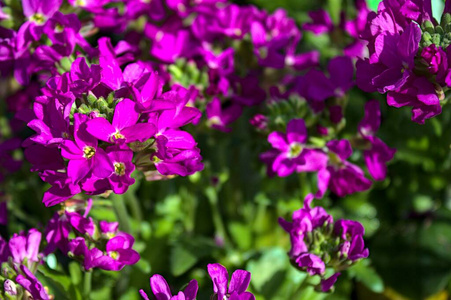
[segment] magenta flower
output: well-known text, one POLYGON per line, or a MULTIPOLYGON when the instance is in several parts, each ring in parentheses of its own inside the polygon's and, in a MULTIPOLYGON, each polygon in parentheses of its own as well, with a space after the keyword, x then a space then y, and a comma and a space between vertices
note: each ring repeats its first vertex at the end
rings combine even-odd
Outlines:
POLYGON ((289 253, 290 258, 295 259, 301 254, 307 252, 308 248, 304 240, 305 237, 308 232, 312 232, 313 230, 326 224, 333 224, 333 217, 327 213, 322 207, 318 206, 319 207, 310 208, 310 204, 311 200, 306 199, 303 208, 294 212, 292 216, 293 223, 288 222, 282 218, 278 219, 279 224, 284 230, 290 234, 291 245, 291 249, 289 253))
POLYGON ((338 235, 340 235, 342 240, 344 240, 340 247, 340 255, 352 261, 368 257, 369 251, 364 245, 363 234, 364 236, 364 229, 362 225, 358 222, 350 220, 340 220, 335 223, 334 232, 338 235))
POLYGON ((18 283, 26 290, 28 291, 33 299, 48 300, 52 299, 50 297, 42 284, 26 266, 22 265, 20 266, 21 274, 17 275, 16 282, 18 283))
POLYGON ((306 23, 302 26, 303 30, 311 31, 312 32, 317 35, 327 32, 329 32, 333 30, 334 26, 329 14, 328 14, 325 10, 321 9, 317 11, 310 11, 308 14, 312 21, 311 23, 306 23))
POLYGON ((62 151, 61 153, 64 158, 69 159, 67 170, 67 174, 71 178, 73 183, 77 183, 83 179, 91 172, 96 176, 100 178, 108 178, 114 171, 113 166, 104 150, 97 146, 97 139, 89 134, 86 129, 86 125, 88 117, 86 115, 76 114, 74 116, 75 120, 74 131, 75 142, 71 140, 65 140, 61 146, 62 151))
POLYGON ((232 103, 232 104, 225 108, 222 108, 220 98, 214 97, 212 101, 208 103, 206 109, 206 113, 208 120, 208 124, 213 128, 226 132, 230 132, 231 128, 227 126, 234 121, 239 118, 242 112, 242 108, 240 105, 232 103))
POLYGON ((114 114, 112 124, 102 117, 95 118, 86 122, 86 130, 93 136, 103 141, 110 143, 129 143, 137 141, 144 142, 155 134, 155 125, 148 123, 137 123, 139 119, 140 115, 135 109, 135 102, 129 99, 124 99, 116 105, 114 114))
POLYGON ((416 122, 420 124, 424 124, 425 120, 433 117, 441 113, 442 109, 438 95, 433 84, 424 77, 411 77, 401 88, 395 91, 392 91, 387 94, 387 104, 394 107, 412 106, 412 121, 416 122))
POLYGON ((96 248, 89 249, 86 253, 84 262, 84 266, 86 270, 96 267, 106 270, 112 270, 117 271, 122 269, 126 265, 131 265, 137 263, 140 258, 140 256, 132 247, 134 243, 134 238, 130 235, 123 232, 120 232, 106 243, 105 249, 105 253, 96 248))
MULTIPOLYGON (((188 133, 184 132, 186 136, 181 135, 179 140, 174 139, 170 140, 163 136, 159 136, 157 139, 157 151, 151 158, 155 164, 156 169, 163 175, 175 175, 186 176, 202 170, 204 166, 201 162, 202 157, 201 157, 199 148, 194 148, 195 144, 188 142, 189 140, 188 135, 192 140, 192 138, 188 133)), ((166 135, 172 131, 165 131, 166 135)))
POLYGON ((133 184, 136 181, 130 177, 131 173, 135 170, 135 166, 132 161, 133 157, 133 153, 129 148, 125 147, 112 146, 107 148, 106 151, 111 162, 112 162, 114 169, 113 173, 108 179, 113 190, 117 194, 121 194, 125 193, 129 186, 133 184))
MULTIPOLYGON (((150 279, 150 285, 152 292, 155 296, 157 300, 195 300, 197 295, 198 288, 198 284, 196 280, 191 280, 186 287, 184 291, 180 291, 177 295, 173 296, 167 283, 163 276, 158 274, 154 274, 150 279)), ((149 298, 142 288, 139 292, 143 299, 149 300, 149 298)))
POLYGON ((369 60, 359 60, 356 65, 357 69, 357 75, 356 79, 358 87, 367 92, 372 92, 376 91, 383 93, 396 90, 403 86, 411 75, 415 66, 414 62, 414 58, 418 51, 421 35, 421 31, 417 24, 411 23, 404 30, 403 34, 392 34, 385 32, 377 36, 375 40, 375 51, 369 60))
POLYGON ((42 29, 47 20, 56 12, 58 11, 62 3, 62 0, 22 0, 22 5, 24 14, 28 21, 23 24, 19 30, 19 47, 21 48, 34 40, 39 40, 40 36, 42 33, 42 29))
POLYGON ((363 171, 357 166, 345 160, 352 155, 352 149, 349 140, 333 140, 327 143, 327 147, 329 148, 329 163, 326 171, 329 173, 329 178, 327 178, 329 188, 332 192, 341 197, 357 192, 364 191, 370 188, 372 184, 372 182, 366 178, 363 171))
POLYGON ((379 128, 381 115, 378 100, 371 100, 365 104, 365 115, 358 127, 361 136, 371 144, 371 148, 363 151, 364 159, 370 174, 376 180, 383 180, 386 176, 387 169, 385 164, 393 158, 396 151, 396 149, 389 148, 384 142, 375 136, 375 135, 379 128))
POLYGON ((218 297, 214 299, 220 300, 225 298, 233 300, 247 300, 256 299, 252 293, 246 291, 249 285, 251 278, 251 273, 247 271, 243 270, 236 270, 232 275, 229 286, 227 287, 229 279, 227 269, 223 266, 217 263, 213 264, 208 264, 208 272, 213 282, 214 294, 218 297))
POLYGON ((26 258, 29 267, 33 262, 39 262, 40 260, 38 256, 41 239, 41 234, 38 230, 34 229, 30 229, 26 236, 24 232, 22 232, 19 234, 14 234, 9 241, 9 252, 12 257, 14 262, 21 265, 26 258))
POLYGON ((292 119, 287 125, 287 129, 286 134, 281 132, 272 132, 268 137, 268 141, 277 151, 277 155, 272 163, 271 168, 278 176, 287 176, 291 174, 295 171, 297 166, 305 163, 304 153, 304 144, 307 140, 307 131, 304 120, 300 119, 292 119))
POLYGON ((323 275, 325 271, 325 264, 321 258, 316 255, 309 253, 303 253, 296 259, 296 263, 297 263, 299 267, 304 268, 310 276, 317 275, 323 275))
POLYGON ((321 280, 321 290, 322 292, 326 292, 330 291, 337 280, 339 278, 337 277, 341 275, 340 271, 330 276, 329 278, 321 280))

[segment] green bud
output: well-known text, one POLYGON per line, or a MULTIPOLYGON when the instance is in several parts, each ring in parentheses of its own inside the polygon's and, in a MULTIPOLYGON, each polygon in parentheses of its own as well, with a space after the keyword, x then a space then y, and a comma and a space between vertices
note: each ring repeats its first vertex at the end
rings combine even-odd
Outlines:
POLYGON ((112 93, 109 93, 106 100, 109 106, 111 106, 114 102, 114 92, 110 92, 112 93))
POLYGON ((435 32, 433 23, 431 21, 427 20, 428 21, 425 21, 422 25, 423 32, 427 32, 432 34, 433 33, 435 32))
POLYGON ((67 57, 63 57, 60 61, 59 63, 62 69, 66 71, 70 71, 72 65, 72 61, 67 57))
POLYGON ((94 106, 97 101, 97 98, 90 90, 87 96, 87 100, 90 106, 94 106))
POLYGON ((104 113, 108 111, 109 107, 108 108, 108 103, 106 101, 102 96, 101 99, 100 97, 96 103, 96 106, 99 110, 100 112, 104 113))
POLYGON ((322 256, 322 259, 325 264, 328 264, 330 262, 331 258, 332 257, 328 254, 330 253, 324 252, 322 256))
POLYGON ((442 15, 441 21, 440 23, 442 27, 445 27, 446 25, 451 23, 451 14, 447 13, 442 15))
POLYGON ((435 32, 441 35, 443 35, 445 33, 442 27, 440 26, 436 26, 435 28, 435 32))
POLYGON ((175 65, 170 65, 168 68, 170 74, 173 75, 174 78, 178 80, 183 76, 183 72, 182 69, 175 65))
POLYGON ((432 38, 431 33, 427 32, 423 32, 423 33, 422 37, 424 41, 430 41, 432 38))
POLYGON ((91 113, 92 109, 85 104, 81 104, 79 108, 78 109, 79 112, 83 114, 87 114, 91 113))
POLYGON ((440 35, 436 33, 437 34, 433 34, 432 36, 432 40, 431 40, 433 44, 438 45, 440 45, 441 40, 441 36, 440 35))

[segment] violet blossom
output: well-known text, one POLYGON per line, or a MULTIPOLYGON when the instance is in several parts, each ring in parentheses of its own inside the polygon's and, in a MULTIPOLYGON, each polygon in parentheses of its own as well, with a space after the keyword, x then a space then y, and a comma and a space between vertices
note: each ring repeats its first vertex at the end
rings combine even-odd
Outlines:
MULTIPOLYGON (((150 279, 150 285, 152 292, 155 296, 157 300, 195 300, 197 295, 198 288, 198 284, 196 280, 191 280, 186 287, 183 292, 181 291, 177 293, 178 294, 173 296, 171 291, 164 277, 158 274, 154 274, 150 279)), ((143 299, 149 300, 149 298, 142 288, 139 292, 143 299)))

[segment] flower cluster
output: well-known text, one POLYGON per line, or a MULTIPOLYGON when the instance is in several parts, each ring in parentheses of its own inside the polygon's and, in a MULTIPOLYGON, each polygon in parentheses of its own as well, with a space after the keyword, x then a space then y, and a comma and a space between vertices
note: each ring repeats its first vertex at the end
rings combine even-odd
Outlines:
MULTIPOLYGON (((231 124, 241 116, 246 107, 269 109, 251 119, 251 124, 267 137, 272 149, 259 156, 267 166, 267 175, 284 177, 295 173, 314 172, 317 176, 317 192, 309 195, 303 208, 293 214, 293 223, 278 220, 291 237, 292 247, 289 256, 296 268, 321 278, 320 291, 329 291, 342 271, 357 260, 369 256, 363 242, 364 230, 360 223, 348 220, 333 221, 323 208, 310 208, 311 198, 322 198, 328 190, 340 197, 369 189, 373 182, 367 178, 353 151, 361 153, 369 174, 376 180, 385 180, 387 172, 386 165, 396 153, 376 135, 382 119, 377 100, 366 102, 364 117, 352 134, 340 135, 345 126, 349 91, 357 84, 365 91, 387 92, 388 104, 395 106, 413 105, 414 121, 421 122, 441 112, 440 102, 450 81, 447 46, 451 43, 451 16, 446 9, 440 26, 433 18, 429 6, 412 1, 383 1, 377 14, 371 13, 363 0, 350 2, 351 11, 343 10, 339 21, 324 10, 309 13, 312 22, 300 26, 281 8, 271 13, 250 5, 238 5, 226 0, 67 0, 23 0, 14 4, 0 2, 0 69, 8 113, 14 114, 5 131, 0 127, 0 184, 6 174, 20 170, 22 163, 19 147, 24 147, 23 158, 49 187, 43 197, 44 206, 59 206, 43 231, 45 248, 40 255, 41 233, 35 229, 15 235, 7 242, 0 238, 0 263, 5 271, 3 297, 51 299, 48 290, 40 283, 35 274, 44 257, 58 251, 80 263, 86 273, 98 269, 118 271, 139 261, 140 255, 133 249, 135 237, 119 230, 119 223, 95 220, 88 216, 93 200, 80 200, 91 196, 127 193, 141 171, 146 179, 154 180, 191 175, 205 168, 196 140, 185 126, 193 123, 199 131, 207 127, 226 132, 232 131, 231 124), (326 33, 340 49, 329 57, 320 57, 320 52, 305 46, 301 29, 318 34, 326 33), (356 81, 354 77, 354 62, 364 51, 365 42, 358 40, 361 35, 367 40, 370 58, 358 60, 356 81), (22 128, 25 124, 33 131, 31 135, 22 128)), ((252 300, 255 296, 248 291, 251 273, 236 269, 230 280, 226 268, 219 264, 209 264, 208 272, 213 282, 213 299, 252 300)), ((151 290, 157 299, 196 299, 199 284, 193 279, 183 291, 173 295, 165 279, 158 274, 150 278, 151 290)), ((3 217, 6 202, 0 202, 0 223, 8 222, 3 217)), ((142 298, 149 299, 141 289, 142 298)))
POLYGON ((432 17, 431 1, 381 1, 377 13, 370 13, 366 29, 362 36, 368 43, 369 57, 357 61, 357 84, 363 91, 372 92, 387 93, 387 104, 394 107, 412 106, 412 121, 422 124, 428 119, 441 113, 443 101, 447 96, 447 91, 451 85, 449 78, 451 73, 451 66, 448 62, 449 52, 448 46, 451 40, 450 26, 451 22, 450 7, 446 5, 440 23, 432 17))
POLYGON ((81 261, 85 270, 89 270, 93 268, 99 268, 105 270, 113 270, 117 271, 121 269, 126 265, 131 265, 136 263, 140 258, 139 254, 133 249, 134 239, 130 234, 124 232, 118 231, 118 222, 112 222, 100 221, 97 225, 92 219, 87 217, 93 201, 89 200, 84 208, 84 201, 75 202, 69 207, 56 213, 50 221, 46 228, 45 235, 47 242, 45 253, 51 253, 58 249, 69 256, 81 261), (83 209, 84 213, 80 214, 83 209))
POLYGON ((318 275, 321 277, 320 290, 326 292, 330 290, 340 274, 340 271, 344 270, 361 258, 365 258, 369 255, 369 251, 365 248, 363 239, 364 229, 362 225, 358 222, 350 220, 339 220, 334 223, 332 217, 321 207, 310 208, 312 198, 307 196, 303 208, 293 213, 291 223, 279 217, 279 222, 283 229, 290 234, 291 248, 289 255, 290 259, 295 266, 299 269, 306 272, 311 276, 318 275), (329 277, 325 279, 326 269, 330 269, 335 272, 329 277))
POLYGON ((43 256, 39 252, 41 241, 41 233, 37 230, 33 228, 28 231, 28 233, 22 232, 11 237, 8 242, 0 238, 0 265, 2 270, 3 290, 2 297, 17 299, 21 299, 22 297, 34 299, 51 300, 48 291, 36 277, 34 274, 42 260, 43 256))
POLYGON ((43 201, 46 206, 55 205, 79 193, 98 194, 111 190, 119 194, 124 193, 135 180, 130 177, 136 166, 145 172, 156 170, 161 174, 166 176, 175 175, 186 176, 202 169, 200 153, 192 136, 179 128, 194 121, 200 117, 200 110, 186 105, 197 95, 193 91, 180 87, 176 90, 161 92, 162 84, 156 72, 148 65, 140 62, 127 65, 123 72, 109 40, 99 40, 100 64, 88 65, 85 58, 79 57, 72 64, 70 71, 51 78, 42 90, 43 96, 39 96, 33 105, 34 117, 27 123, 36 133, 25 142, 25 156, 32 164, 32 171, 39 171, 41 178, 53 186, 45 193, 43 201))
MULTIPOLYGON (((340 197, 357 192, 369 189, 371 185, 371 181, 365 177, 364 172, 356 165, 348 161, 353 152, 351 142, 345 139, 338 140, 334 139, 327 142, 322 148, 308 142, 307 128, 303 119, 292 119, 287 124, 286 133, 276 131, 269 134, 268 141, 274 148, 262 154, 261 159, 268 165, 268 175, 288 176, 294 172, 317 172, 318 182, 318 190, 315 196, 320 199, 328 189, 340 197)), ((389 147, 381 140, 375 136, 380 124, 380 109, 377 101, 373 100, 366 103, 364 117, 359 125, 359 134, 351 141, 363 150, 364 159, 370 173, 375 180, 383 180, 386 176, 386 163, 393 158, 395 150, 389 147)))
MULTIPOLYGON (((255 296, 251 293, 246 291, 249 285, 251 278, 251 273, 244 270, 237 270, 233 273, 229 284, 229 279, 227 269, 223 266, 217 263, 208 265, 208 272, 213 282, 213 287, 214 295, 210 298, 220 300, 224 299, 235 300, 255 300, 255 296)), ((196 280, 191 280, 184 290, 173 296, 169 287, 165 279, 160 274, 155 274, 150 279, 150 287, 157 300, 169 299, 178 300, 192 300, 196 299, 198 288, 198 284, 196 280)), ((150 300, 144 290, 140 290, 140 295, 146 300, 150 300)))

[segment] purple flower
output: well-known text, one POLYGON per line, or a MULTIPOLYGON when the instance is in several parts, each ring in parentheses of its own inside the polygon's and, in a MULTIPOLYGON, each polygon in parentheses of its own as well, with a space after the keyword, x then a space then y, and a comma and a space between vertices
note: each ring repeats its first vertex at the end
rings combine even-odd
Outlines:
POLYGON ((144 142, 155 134, 155 125, 148 123, 137 123, 139 119, 140 115, 135 109, 135 102, 129 99, 124 99, 116 105, 114 114, 112 124, 102 117, 95 118, 86 122, 86 130, 93 136, 103 141, 110 143, 123 143, 121 142, 129 143, 137 141, 144 142))
POLYGON ((100 229, 101 233, 108 235, 109 234, 116 234, 118 230, 119 224, 118 222, 112 222, 100 221, 99 224, 100 229))
POLYGON ((317 11, 310 11, 308 14, 312 21, 311 23, 306 23, 301 27, 305 30, 310 31, 317 35, 322 34, 320 33, 328 32, 332 31, 332 30, 334 26, 329 14, 325 11, 325 10, 321 9, 317 11))
POLYGON ((242 108, 240 105, 233 103, 227 107, 223 109, 221 106, 221 102, 219 98, 214 97, 212 101, 207 104, 206 109, 206 113, 208 120, 208 124, 215 129, 220 130, 226 132, 230 132, 231 128, 227 126, 234 121, 239 118, 242 112, 242 108))
POLYGON ((297 262, 298 266, 305 269, 309 275, 313 276, 314 275, 323 275, 325 271, 325 264, 322 260, 321 258, 316 255, 309 253, 302 253, 296 260, 296 264, 297 262))
POLYGON ((287 125, 287 129, 286 134, 281 132, 272 132, 268 137, 268 141, 278 152, 278 153, 271 166, 272 171, 276 172, 278 176, 287 176, 294 172, 297 166, 305 163, 304 152, 304 144, 307 139, 307 131, 304 120, 300 119, 292 119, 287 125))
POLYGON ((396 151, 396 149, 389 148, 384 142, 375 136, 375 135, 379 128, 381 115, 378 100, 371 100, 365 104, 365 115, 358 127, 361 136, 371 144, 371 148, 363 151, 364 159, 370 174, 376 180, 383 180, 386 176, 387 169, 385 164, 393 158, 396 151))
POLYGON ((114 172, 113 165, 110 161, 105 151, 101 148, 97 146, 97 140, 86 131, 87 115, 75 114, 74 117, 75 118, 74 131, 75 142, 71 140, 65 140, 61 146, 62 150, 61 154, 64 158, 69 159, 67 171, 68 176, 72 179, 72 182, 76 184, 87 176, 91 172, 96 176, 100 178, 107 178, 114 172))
POLYGON ((85 256, 84 266, 86 270, 96 267, 106 270, 112 270, 117 271, 122 269, 126 265, 131 265, 136 263, 140 258, 139 254, 131 248, 134 243, 134 239, 131 235, 121 232, 107 242, 105 247, 106 253, 103 252, 97 248, 93 248, 88 250, 85 256))
POLYGON ((305 76, 301 78, 298 88, 298 93, 309 101, 315 111, 321 111, 324 107, 323 101, 330 97, 336 97, 340 98, 344 96, 348 90, 354 86, 354 82, 353 78, 354 70, 352 59, 347 56, 339 56, 334 58, 329 62, 328 67, 329 79, 321 70, 310 70, 305 76))
POLYGON ((355 192, 364 191, 370 188, 372 184, 371 181, 365 178, 363 171, 357 166, 345 160, 352 155, 352 149, 349 140, 333 140, 327 143, 327 147, 329 148, 329 163, 326 170, 329 174, 327 180, 329 189, 338 196, 343 197, 346 195, 351 194, 355 192))
POLYGON ((47 292, 42 284, 26 266, 22 265, 21 264, 20 269, 23 272, 17 276, 16 281, 18 283, 26 290, 29 292, 33 299, 47 300, 51 299, 47 292))
MULTIPOLYGON (((180 291, 177 295, 173 296, 167 283, 165 279, 160 274, 154 274, 150 279, 150 285, 152 292, 155 296, 157 300, 195 300, 197 295, 198 288, 198 284, 196 280, 191 280, 186 287, 184 291, 180 291)), ((139 291, 141 295, 145 300, 149 300, 147 295, 142 289, 139 291)))
POLYGON ((341 274, 342 273, 338 272, 330 276, 329 278, 321 280, 321 290, 322 292, 326 292, 330 291, 333 286, 341 274))
POLYGON ((67 253, 69 250, 68 245, 69 241, 68 237, 71 230, 71 226, 67 220, 64 215, 60 217, 59 213, 55 213, 48 223, 45 231, 45 235, 47 242, 47 246, 44 250, 44 253, 48 255, 53 252, 58 248, 64 253, 67 253))
POLYGON ((448 67, 448 62, 447 55, 444 50, 440 47, 437 48, 436 44, 431 44, 431 45, 422 49, 421 53, 421 57, 426 65, 428 70, 432 74, 437 74, 438 76, 443 78, 448 67))
POLYGON ((108 179, 113 190, 117 194, 121 194, 125 193, 129 186, 133 184, 136 181, 130 177, 131 173, 135 170, 135 166, 132 161, 133 157, 133 153, 129 148, 125 147, 112 146, 107 148, 106 151, 111 162, 112 162, 114 169, 113 173, 108 179))
POLYGON ((213 282, 213 286, 214 292, 218 300, 223 299, 227 297, 227 299, 241 300, 248 299, 256 299, 252 293, 246 291, 249 285, 251 277, 251 273, 244 270, 236 270, 232 275, 229 286, 227 287, 229 279, 227 269, 223 266, 217 263, 213 264, 208 264, 208 272, 213 282))
POLYGON ((411 23, 404 30, 403 34, 393 34, 385 32, 376 37, 374 46, 375 50, 369 60, 359 60, 356 65, 357 69, 357 83, 358 87, 367 92, 372 92, 376 91, 383 93, 396 90, 403 86, 411 74, 415 66, 414 62, 414 58, 417 53, 421 36, 421 31, 417 24, 411 23))
POLYGON ((363 234, 364 236, 364 229, 362 225, 358 222, 350 220, 340 220, 335 223, 334 230, 335 234, 341 237, 344 242, 341 246, 340 250, 340 254, 345 257, 353 261, 363 258, 368 257, 369 253, 368 249, 364 247, 363 234))
POLYGON ((23 24, 19 30, 19 47, 21 48, 34 40, 39 40, 40 36, 42 33, 42 29, 48 18, 49 18, 56 12, 57 12, 62 3, 62 0, 22 0, 22 5, 24 14, 28 21, 23 24))
POLYGON ((293 223, 288 222, 282 218, 278 220, 281 227, 290 234, 291 245, 291 249, 289 253, 290 258, 295 259, 301 254, 307 252, 308 248, 304 240, 307 233, 312 231, 316 228, 324 226, 326 224, 333 224, 333 218, 321 207, 310 208, 310 199, 306 198, 303 208, 294 212, 292 216, 293 223))
POLYGON ((394 107, 412 106, 412 121, 416 122, 420 124, 424 124, 425 120, 433 117, 441 113, 442 110, 435 86, 424 77, 413 77, 404 85, 396 91, 392 91, 387 94, 387 104, 394 107))
POLYGON ((14 234, 9 241, 9 252, 12 257, 14 262, 20 264, 26 259, 29 266, 34 262, 39 262, 40 260, 38 256, 41 239, 41 233, 35 229, 30 229, 26 235, 22 232, 19 234, 14 234))
POLYGON ((180 131, 178 133, 174 130, 165 132, 166 136, 161 136, 157 137, 157 151, 151 158, 155 164, 156 169, 163 175, 175 175, 186 176, 202 170, 204 166, 201 162, 200 150, 189 145, 193 143, 187 143, 188 137, 192 138, 188 133, 180 131), (179 140, 165 138, 170 133, 174 133, 173 137, 180 136, 179 140))

